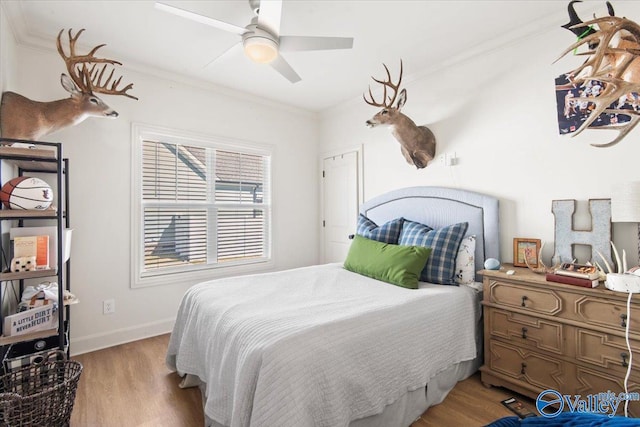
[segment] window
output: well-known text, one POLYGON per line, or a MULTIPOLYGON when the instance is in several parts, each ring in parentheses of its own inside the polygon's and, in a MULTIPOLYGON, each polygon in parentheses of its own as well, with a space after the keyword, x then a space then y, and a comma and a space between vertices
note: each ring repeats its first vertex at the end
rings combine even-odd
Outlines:
POLYGON ((137 177, 134 200, 137 225, 134 240, 134 249, 137 253, 136 269, 134 283, 153 282, 162 277, 172 276, 176 273, 190 272, 268 262, 270 258, 270 202, 269 191, 271 155, 268 151, 242 143, 235 144, 216 140, 178 136, 138 129, 134 136, 136 148, 134 173, 137 177))

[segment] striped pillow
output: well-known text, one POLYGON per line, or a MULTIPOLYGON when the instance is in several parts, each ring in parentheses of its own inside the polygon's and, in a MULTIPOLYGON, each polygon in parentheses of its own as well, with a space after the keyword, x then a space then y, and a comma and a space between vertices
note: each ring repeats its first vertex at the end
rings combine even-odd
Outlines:
POLYGON ((384 243, 397 244, 403 226, 404 218, 397 218, 384 224, 379 226, 365 216, 360 214, 358 219, 357 230, 356 234, 369 239, 384 243))
POLYGON ((432 252, 420 276, 420 281, 446 285, 457 285, 455 278, 455 270, 457 253, 468 227, 467 222, 452 225, 435 230, 425 225, 413 221, 405 220, 401 232, 399 240, 399 245, 418 246, 423 246, 432 248, 432 252))

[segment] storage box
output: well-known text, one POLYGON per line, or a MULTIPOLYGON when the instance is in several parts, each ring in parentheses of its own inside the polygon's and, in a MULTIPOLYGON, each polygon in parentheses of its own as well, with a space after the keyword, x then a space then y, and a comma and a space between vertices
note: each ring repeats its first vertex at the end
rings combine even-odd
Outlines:
MULTIPOLYGON (((44 360, 49 354, 54 353, 58 350, 59 340, 58 335, 50 337, 34 340, 11 344, 3 359, 3 366, 6 373, 21 369, 34 363, 38 363, 44 360)), ((65 332, 64 343, 64 350, 66 353, 68 346, 68 338, 65 332)))
POLYGON ((11 315, 5 316, 3 332, 5 336, 15 336, 56 328, 58 321, 57 311, 58 309, 58 304, 52 303, 37 307, 11 315))
POLYGON ((30 257, 35 257, 36 269, 48 269, 50 264, 49 255, 49 235, 39 235, 37 236, 17 236, 14 238, 13 253, 13 258, 30 257))
MULTIPOLYGON (((49 268, 53 269, 57 268, 57 227, 53 226, 47 226, 45 227, 15 227, 10 229, 10 240, 14 240, 15 237, 37 235, 49 235, 49 268)), ((62 237, 63 257, 63 263, 70 259, 70 249, 72 233, 73 229, 64 229, 62 237)))

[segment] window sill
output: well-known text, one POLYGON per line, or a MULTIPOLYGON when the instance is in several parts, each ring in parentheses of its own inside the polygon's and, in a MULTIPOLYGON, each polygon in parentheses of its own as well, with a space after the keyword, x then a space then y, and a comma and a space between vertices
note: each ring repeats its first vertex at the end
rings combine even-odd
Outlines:
POLYGON ((250 274, 266 272, 270 271, 276 266, 272 258, 271 260, 260 261, 252 263, 246 263, 224 266, 219 266, 194 270, 155 275, 151 275, 144 277, 136 276, 132 278, 131 288, 142 288, 156 286, 180 284, 187 284, 192 285, 197 283, 220 278, 250 274))

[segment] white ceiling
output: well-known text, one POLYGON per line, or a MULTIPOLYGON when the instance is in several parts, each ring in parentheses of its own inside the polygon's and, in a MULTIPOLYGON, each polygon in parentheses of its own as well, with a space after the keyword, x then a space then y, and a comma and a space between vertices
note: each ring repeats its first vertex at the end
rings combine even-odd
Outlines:
MULTIPOLYGON (((404 63, 404 81, 408 82, 438 68, 540 31, 567 31, 557 27, 567 21, 566 2, 554 0, 514 1, 423 1, 283 0, 280 35, 354 37, 354 48, 349 50, 300 52, 282 54, 303 79, 292 85, 270 67, 249 62, 239 47, 227 50, 241 40, 239 36, 157 10, 152 0, 130 1, 69 1, 0 0, 19 44, 55 50, 55 38, 60 30, 86 28, 78 43, 79 51, 83 53, 95 45, 106 43, 99 55, 122 61, 124 67, 164 75, 171 73, 188 79, 233 89, 311 111, 319 111, 361 96, 369 84, 371 75, 384 77, 382 63, 386 63, 394 74, 398 72, 400 58, 404 63)), ((182 8, 244 27, 253 16, 247 0, 202 1, 165 1, 182 8)), ((589 16, 601 2, 581 4, 577 8, 581 16, 589 16)), ((573 37, 567 32, 567 44, 573 37)))

